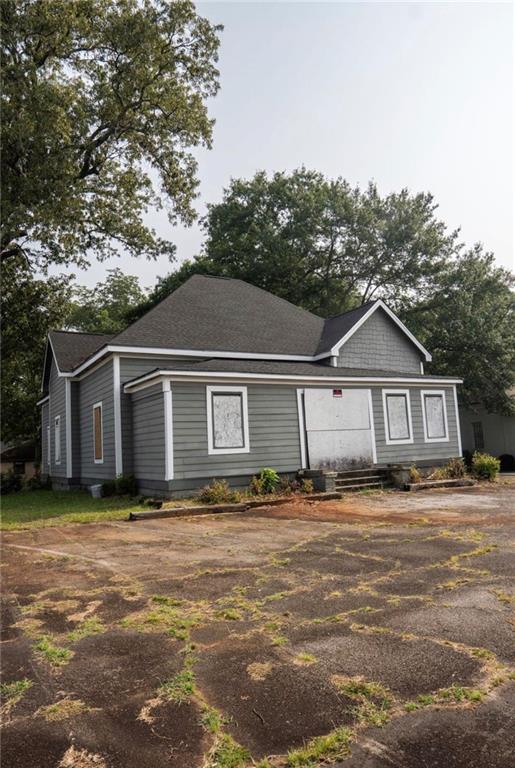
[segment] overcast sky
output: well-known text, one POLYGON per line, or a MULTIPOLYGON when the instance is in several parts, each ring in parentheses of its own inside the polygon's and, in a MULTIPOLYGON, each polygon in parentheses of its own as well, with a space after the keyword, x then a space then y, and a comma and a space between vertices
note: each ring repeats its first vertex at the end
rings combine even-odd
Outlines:
MULTIPOLYGON (((504 267, 514 267, 513 46, 513 7, 511 3, 295 3, 199 2, 199 12, 224 26, 220 54, 221 91, 211 104, 211 114, 216 120, 213 150, 198 152, 200 187, 197 208, 202 215, 206 202, 217 202, 231 177, 250 177, 257 170, 291 170, 303 164, 332 177, 343 176, 352 184, 364 185, 373 178, 383 194, 406 187, 413 191, 431 191, 439 205, 439 214, 450 228, 462 227, 462 239, 468 244, 481 241, 504 267)), ((91 285, 102 279, 107 268, 118 265, 148 286, 173 267, 165 260, 153 263, 123 256, 76 274, 80 282, 91 285)), ((198 252, 203 237, 199 228, 171 228, 164 213, 150 218, 157 231, 176 243, 179 262, 198 252)))

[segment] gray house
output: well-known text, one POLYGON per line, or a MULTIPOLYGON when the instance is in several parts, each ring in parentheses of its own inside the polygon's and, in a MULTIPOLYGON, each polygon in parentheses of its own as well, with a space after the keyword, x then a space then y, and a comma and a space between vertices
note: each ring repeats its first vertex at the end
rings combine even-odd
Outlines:
POLYGON ((42 466, 56 487, 85 486, 126 474, 133 474, 143 494, 179 495, 190 492, 217 477, 227 478, 233 486, 244 486, 262 466, 273 466, 278 472, 292 474, 301 468, 344 467, 352 460, 379 467, 397 463, 438 464, 462 453, 456 392, 460 379, 424 375, 424 363, 431 360, 430 354, 381 300, 375 301, 326 320, 240 280, 197 275, 192 278, 128 328, 114 336, 55 331, 49 334, 43 372, 42 423, 42 466))

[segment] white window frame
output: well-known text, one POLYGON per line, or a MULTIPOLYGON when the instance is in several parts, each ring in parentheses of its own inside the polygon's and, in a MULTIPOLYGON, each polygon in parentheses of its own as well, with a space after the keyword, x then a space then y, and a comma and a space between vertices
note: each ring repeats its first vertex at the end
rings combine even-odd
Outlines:
POLYGON ((426 443, 449 442, 449 433, 446 403, 446 394, 445 390, 421 390, 421 400, 424 435, 424 440, 426 443), (425 404, 425 398, 427 395, 432 396, 440 396, 443 403, 443 412, 445 435, 444 437, 440 437, 432 438, 428 436, 428 431, 427 418, 425 404))
POLYGON ((46 448, 47 456, 47 465, 50 469, 51 465, 51 428, 50 423, 48 423, 46 428, 47 438, 47 444, 46 448))
POLYGON ((61 442, 61 416, 57 415, 54 419, 54 461, 55 465, 61 465, 61 455, 62 451, 61 442))
POLYGON ((243 386, 239 387, 229 386, 206 386, 207 425, 208 441, 208 455, 214 455, 231 454, 250 453, 250 448, 248 413, 248 406, 247 387, 243 386), (213 401, 213 394, 237 394, 241 395, 242 413, 243 441, 243 446, 234 448, 218 448, 214 446, 213 401))
POLYGON ((396 445, 413 444, 414 438, 411 409, 410 392, 408 389, 382 389, 383 412, 385 432, 385 441, 387 445, 396 445), (406 399, 406 403, 408 422, 409 438, 393 439, 390 436, 390 428, 389 424, 387 399, 389 395, 400 396, 404 396, 406 399))
POLYGON ((104 441, 103 418, 103 401, 98 402, 93 404, 92 409, 93 438, 93 459, 95 464, 104 464, 104 441), (99 460, 95 456, 95 409, 100 407, 100 422, 101 448, 101 452, 102 456, 99 460))

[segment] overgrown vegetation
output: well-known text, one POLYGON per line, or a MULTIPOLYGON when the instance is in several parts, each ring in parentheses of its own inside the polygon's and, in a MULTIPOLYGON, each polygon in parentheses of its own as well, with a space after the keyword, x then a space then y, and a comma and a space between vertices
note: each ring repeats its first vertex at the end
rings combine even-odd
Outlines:
POLYGON ((352 730, 346 727, 341 727, 336 729, 327 735, 318 737, 310 741, 304 747, 290 751, 287 758, 287 764, 288 768, 312 768, 317 765, 322 761, 332 761, 344 757, 350 753, 350 744, 353 738, 353 734, 352 730))
POLYGON ((474 452, 472 459, 472 474, 479 479, 493 482, 496 478, 500 470, 500 460, 486 453, 474 452))
POLYGON ((237 491, 231 489, 226 479, 216 479, 202 488, 198 494, 197 498, 201 503, 214 505, 219 504, 237 503, 241 501, 241 494, 237 491))
POLYGON ((131 474, 125 475, 121 474, 110 480, 108 480, 102 483, 102 494, 104 497, 119 496, 124 496, 135 497, 137 494, 137 485, 135 476, 131 474))

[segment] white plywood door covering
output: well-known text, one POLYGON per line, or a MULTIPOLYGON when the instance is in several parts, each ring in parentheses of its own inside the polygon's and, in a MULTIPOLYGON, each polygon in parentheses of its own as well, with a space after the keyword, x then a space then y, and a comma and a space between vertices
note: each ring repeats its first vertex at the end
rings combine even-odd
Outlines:
POLYGON ((310 467, 337 466, 353 459, 373 459, 373 451, 372 426, 369 405, 369 392, 365 389, 340 390, 322 389, 306 389, 304 393, 305 419, 309 460, 310 467), (342 394, 335 396, 335 392, 342 394))

